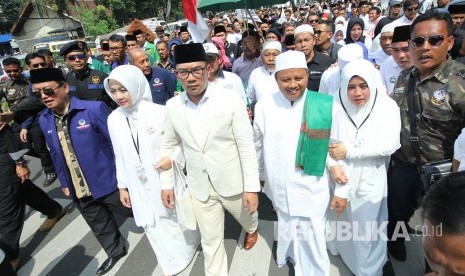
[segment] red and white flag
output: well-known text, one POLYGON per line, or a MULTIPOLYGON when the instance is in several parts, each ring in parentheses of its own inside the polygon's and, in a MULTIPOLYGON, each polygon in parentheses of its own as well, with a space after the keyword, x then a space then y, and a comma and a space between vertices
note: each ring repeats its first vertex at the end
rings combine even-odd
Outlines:
POLYGON ((209 34, 210 30, 204 19, 196 7, 197 7, 198 1, 196 0, 182 0, 182 4, 185 18, 187 19, 190 32, 193 42, 203 43, 209 34))

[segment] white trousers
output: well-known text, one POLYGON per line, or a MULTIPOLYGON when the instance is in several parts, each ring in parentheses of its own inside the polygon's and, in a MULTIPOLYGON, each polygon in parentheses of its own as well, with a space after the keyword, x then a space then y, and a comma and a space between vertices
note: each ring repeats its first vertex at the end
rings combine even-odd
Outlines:
POLYGON ((201 242, 204 255, 205 276, 227 276, 228 272, 227 257, 224 245, 224 217, 225 219, 224 209, 230 212, 233 217, 237 220, 246 232, 251 233, 256 232, 258 225, 258 211, 250 216, 243 205, 243 194, 229 197, 223 197, 218 194, 210 184, 209 198, 205 201, 199 201, 193 197, 192 200, 194 211, 200 231, 201 237, 201 242))
POLYGON ((325 220, 324 216, 314 218, 302 217, 294 217, 278 209, 278 230, 277 263, 279 267, 286 265, 286 260, 293 263, 296 276, 329 276, 330 272, 330 263, 328 255, 326 251, 325 236, 325 220))

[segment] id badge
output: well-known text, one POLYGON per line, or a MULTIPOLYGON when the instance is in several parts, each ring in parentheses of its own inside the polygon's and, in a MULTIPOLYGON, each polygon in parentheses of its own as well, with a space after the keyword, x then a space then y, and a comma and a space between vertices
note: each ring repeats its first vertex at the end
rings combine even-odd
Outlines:
POLYGON ((143 183, 147 182, 147 178, 145 169, 139 164, 136 168, 136 173, 141 183, 143 183))

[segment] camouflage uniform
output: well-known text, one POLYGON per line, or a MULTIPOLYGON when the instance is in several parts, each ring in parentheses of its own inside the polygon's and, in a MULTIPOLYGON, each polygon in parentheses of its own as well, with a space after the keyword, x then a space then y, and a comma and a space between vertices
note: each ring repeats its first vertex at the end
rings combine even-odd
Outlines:
MULTIPOLYGON (((393 92, 391 96, 396 102, 400 108, 402 125, 401 130, 401 147, 393 154, 388 172, 388 238, 393 238, 399 223, 407 225, 416 208, 424 190, 416 162, 415 155, 411 148, 407 97, 408 81, 410 77, 415 77, 415 87, 414 102, 416 106, 417 130, 422 163, 451 159, 453 155, 453 145, 463 126, 465 114, 465 65, 456 62, 449 58, 424 80, 419 81, 417 68, 403 70, 400 74, 393 92)), ((405 260, 406 254, 403 236, 388 242, 389 253, 397 260, 405 260)))
POLYGON ((29 83, 24 79, 20 79, 16 81, 10 80, 0 86, 0 99, 5 99, 6 103, 8 104, 8 108, 11 110, 18 106, 20 104, 27 100, 28 96, 28 91, 29 83))
POLYGON ((411 148, 410 135, 410 126, 408 113, 407 94, 408 80, 410 76, 415 76, 415 100, 416 110, 420 112, 416 113, 420 151, 422 164, 447 159, 452 159, 454 143, 464 126, 465 118, 465 65, 454 61, 449 57, 446 62, 434 71, 426 80, 418 81, 418 73, 415 67, 402 71, 397 81, 394 91, 391 96, 396 102, 400 108, 402 124, 401 135, 401 148, 394 153, 394 157, 403 162, 411 163, 415 163, 415 155, 411 148))

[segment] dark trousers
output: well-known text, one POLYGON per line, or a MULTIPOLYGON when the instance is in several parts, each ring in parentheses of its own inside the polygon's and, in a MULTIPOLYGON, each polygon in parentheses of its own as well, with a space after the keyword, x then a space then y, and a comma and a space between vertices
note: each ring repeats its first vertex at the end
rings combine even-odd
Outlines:
POLYGON ((109 257, 114 257, 121 254, 126 250, 125 245, 125 240, 120 232, 113 213, 117 213, 125 217, 132 216, 132 210, 123 206, 119 197, 119 190, 103 197, 86 202, 77 200, 77 206, 89 226, 97 239, 109 257))
MULTIPOLYGON (((51 158, 50 154, 47 148, 45 138, 40 128, 39 124, 31 125, 28 130, 27 139, 27 143, 21 143, 30 150, 29 155, 40 159, 42 168, 43 168, 45 173, 50 173, 55 171, 51 158)), ((21 126, 17 124, 13 124, 12 128, 18 138, 19 138, 19 133, 21 130, 21 126)))
POLYGON ((423 193, 423 185, 421 182, 419 173, 417 167, 403 163, 394 158, 391 161, 388 173, 388 215, 389 219, 388 228, 388 237, 391 239, 397 223, 400 222, 404 222, 406 227, 419 203, 419 200, 423 193))
POLYGON ((0 162, 0 246, 9 260, 13 260, 19 256, 19 243, 24 221, 25 205, 28 205, 45 215, 52 217, 56 216, 62 209, 61 205, 57 202, 53 200, 42 190, 28 180, 21 184, 16 176, 15 171, 15 166, 12 160, 6 160, 2 159, 0 162))

